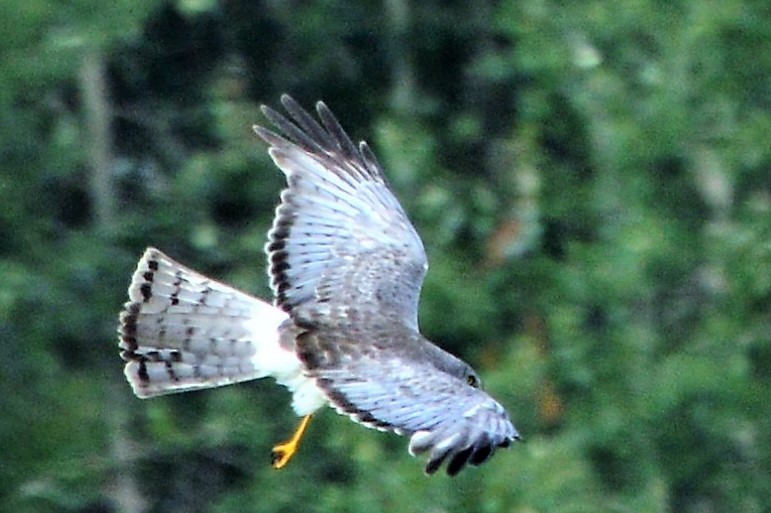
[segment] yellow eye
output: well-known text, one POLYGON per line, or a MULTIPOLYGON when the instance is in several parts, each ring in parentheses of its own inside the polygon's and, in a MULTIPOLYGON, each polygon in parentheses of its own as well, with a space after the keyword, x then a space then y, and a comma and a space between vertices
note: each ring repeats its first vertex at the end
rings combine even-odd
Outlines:
POLYGON ((478 382, 477 378, 473 375, 469 374, 466 378, 467 384, 475 388, 478 387, 478 382))

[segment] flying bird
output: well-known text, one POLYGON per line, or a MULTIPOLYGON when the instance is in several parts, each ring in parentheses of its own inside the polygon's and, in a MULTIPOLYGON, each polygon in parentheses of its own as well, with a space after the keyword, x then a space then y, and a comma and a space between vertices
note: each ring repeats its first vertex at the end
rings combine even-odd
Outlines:
POLYGON ((138 263, 119 322, 121 357, 126 361, 125 374, 136 396, 143 398, 220 386, 269 376, 292 391, 292 408, 302 419, 292 438, 273 447, 272 466, 282 469, 295 454, 313 413, 328 404, 362 425, 407 436, 411 455, 427 454, 426 474, 434 474, 445 462, 448 475, 455 475, 468 464, 476 466, 488 460, 498 448, 507 447, 520 437, 503 407, 482 389, 480 378, 470 365, 428 341, 419 331, 417 313, 420 292, 428 264, 422 241, 387 184, 382 168, 366 143, 354 144, 323 101, 316 104, 317 120, 288 95, 280 97, 288 117, 264 105, 261 110, 276 131, 254 125, 254 132, 269 145, 269 155, 287 179, 266 245, 273 305, 191 270, 154 248, 148 248, 138 263))

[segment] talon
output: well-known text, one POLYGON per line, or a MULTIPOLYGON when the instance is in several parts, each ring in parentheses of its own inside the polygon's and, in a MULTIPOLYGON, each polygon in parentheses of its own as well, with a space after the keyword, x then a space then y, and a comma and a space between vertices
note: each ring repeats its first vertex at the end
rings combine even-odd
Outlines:
POLYGON ((277 445, 272 449, 271 456, 271 465, 276 469, 281 469, 290 461, 291 457, 290 453, 286 451, 284 445, 277 445))
POLYGON ((312 415, 306 415, 301 421, 292 437, 287 441, 274 446, 271 453, 271 463, 274 469, 280 469, 287 465, 299 449, 300 442, 306 430, 312 415))

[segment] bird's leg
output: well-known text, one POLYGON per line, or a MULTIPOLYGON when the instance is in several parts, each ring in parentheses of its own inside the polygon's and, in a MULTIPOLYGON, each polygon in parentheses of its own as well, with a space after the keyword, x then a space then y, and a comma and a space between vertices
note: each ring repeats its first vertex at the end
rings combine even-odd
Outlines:
POLYGON ((311 419, 312 415, 306 415, 301 420, 293 436, 288 440, 282 443, 275 445, 272 450, 271 457, 272 466, 276 469, 280 469, 286 466, 299 449, 299 445, 311 419))

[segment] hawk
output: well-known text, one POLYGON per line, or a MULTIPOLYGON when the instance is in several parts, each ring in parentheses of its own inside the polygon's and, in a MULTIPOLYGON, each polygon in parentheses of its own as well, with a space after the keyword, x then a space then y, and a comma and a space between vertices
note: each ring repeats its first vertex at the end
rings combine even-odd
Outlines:
POLYGON ((273 305, 187 268, 156 249, 148 248, 138 263, 119 322, 120 346, 127 379, 136 395, 142 398, 220 386, 269 376, 292 391, 292 408, 302 420, 293 437, 273 448, 273 467, 284 467, 296 451, 313 412, 328 404, 362 425, 407 436, 411 455, 427 454, 426 474, 434 474, 445 462, 448 475, 456 475, 466 464, 479 465, 520 437, 503 407, 482 389, 480 378, 469 364, 439 348, 420 334, 417 316, 419 296, 428 264, 422 242, 388 185, 380 165, 365 141, 355 146, 324 102, 317 102, 318 121, 286 94, 280 98, 289 118, 264 105, 261 110, 277 131, 254 125, 254 132, 269 145, 269 154, 287 180, 266 245, 273 305))

